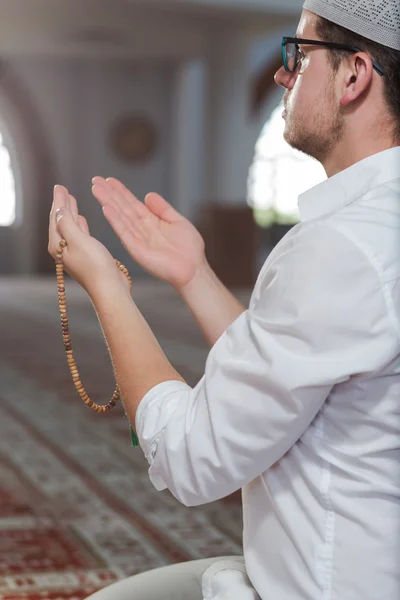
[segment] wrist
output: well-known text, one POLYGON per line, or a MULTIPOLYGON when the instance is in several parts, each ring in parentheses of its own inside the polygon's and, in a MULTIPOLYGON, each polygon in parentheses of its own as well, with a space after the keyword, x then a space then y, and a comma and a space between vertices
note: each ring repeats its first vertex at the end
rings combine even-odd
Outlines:
POLYGON ((190 298, 201 290, 207 289, 208 285, 211 282, 216 280, 217 278, 214 272, 208 262, 205 255, 201 262, 196 269, 195 273, 190 281, 180 288, 176 288, 177 293, 181 296, 181 298, 185 301, 190 298))
POLYGON ((130 288, 128 280, 124 281, 124 276, 116 267, 115 271, 107 273, 102 273, 101 276, 93 277, 86 288, 86 290, 94 304, 98 303, 104 300, 121 299, 125 297, 131 297, 130 288))

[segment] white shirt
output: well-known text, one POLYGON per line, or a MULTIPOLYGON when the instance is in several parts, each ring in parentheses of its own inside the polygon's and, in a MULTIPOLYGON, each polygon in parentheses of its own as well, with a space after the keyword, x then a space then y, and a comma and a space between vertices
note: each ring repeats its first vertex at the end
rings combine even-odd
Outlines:
POLYGON ((259 276, 248 309, 225 331, 209 353, 203 378, 194 389, 181 382, 167 382, 154 387, 141 401, 136 420, 139 441, 150 464, 149 477, 158 491, 167 487, 177 499, 187 506, 206 504, 242 488, 244 528, 243 539, 245 565, 252 587, 238 570, 233 591, 224 592, 229 568, 223 571, 224 582, 213 587, 208 579, 204 586, 204 598, 282 600, 400 600, 400 146, 367 158, 306 192, 298 199, 302 222, 291 230, 270 255, 259 276))

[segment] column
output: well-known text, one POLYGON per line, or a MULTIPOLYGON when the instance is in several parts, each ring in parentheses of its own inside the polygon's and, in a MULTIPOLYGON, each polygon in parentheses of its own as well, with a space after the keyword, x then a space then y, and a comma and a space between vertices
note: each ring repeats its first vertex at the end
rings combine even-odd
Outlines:
POLYGON ((258 238, 258 230, 253 218, 253 214, 246 201, 248 172, 254 151, 255 132, 251 122, 250 105, 251 84, 250 73, 250 56, 252 37, 244 32, 229 30, 225 33, 217 32, 212 36, 208 60, 207 101, 206 156, 205 188, 207 205, 205 220, 206 225, 204 234, 209 262, 221 280, 229 287, 250 287, 254 284, 256 277, 258 238))
POLYGON ((204 138, 205 116, 205 68, 204 61, 200 60, 188 60, 180 64, 175 70, 173 84, 172 109, 172 125, 173 137, 171 146, 172 158, 171 196, 170 201, 179 212, 192 221, 196 220, 197 214, 205 193, 204 168, 204 138))

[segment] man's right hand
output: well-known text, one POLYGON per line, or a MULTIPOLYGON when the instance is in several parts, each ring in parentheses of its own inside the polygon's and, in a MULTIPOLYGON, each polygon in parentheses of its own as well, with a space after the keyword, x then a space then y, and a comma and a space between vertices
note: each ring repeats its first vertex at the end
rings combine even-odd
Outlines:
POLYGON ((204 241, 197 229, 158 194, 152 192, 146 196, 144 204, 140 201, 119 181, 113 178, 95 177, 92 181, 93 185, 92 190, 93 194, 102 206, 105 217, 132 258, 150 274, 170 284, 180 293, 194 278, 199 269, 206 263, 204 241))

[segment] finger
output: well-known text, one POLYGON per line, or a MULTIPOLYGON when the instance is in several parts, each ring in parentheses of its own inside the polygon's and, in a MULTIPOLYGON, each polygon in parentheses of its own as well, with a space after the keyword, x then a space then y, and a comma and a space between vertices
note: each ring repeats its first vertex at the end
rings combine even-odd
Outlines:
MULTIPOLYGON (((120 240, 122 244, 127 250, 130 253, 134 253, 138 242, 142 241, 139 235, 133 235, 131 229, 127 226, 125 221, 113 207, 107 205, 102 208, 105 217, 120 240)), ((134 257, 134 254, 131 255, 134 257)))
POLYGON ((68 202, 68 206, 60 207, 56 212, 56 227, 61 239, 65 239, 68 246, 72 246, 76 241, 78 241, 82 233, 78 225, 75 221, 71 211, 68 202))
POLYGON ((69 207, 74 220, 77 224, 79 214, 77 202, 75 198, 71 195, 70 194, 68 198, 69 200, 69 207))
POLYGON ((129 228, 134 235, 140 235, 141 220, 138 214, 128 206, 124 207, 122 199, 117 199, 115 193, 107 183, 106 186, 96 184, 92 188, 92 193, 103 207, 107 206, 112 208, 117 213, 119 218, 124 221, 127 228, 129 228))
POLYGON ((81 215, 78 215, 78 225, 81 231, 85 233, 86 234, 90 235, 89 227, 87 222, 86 218, 81 215))
POLYGON ((148 216, 148 210, 146 206, 121 182, 114 178, 110 177, 106 179, 106 183, 112 188, 122 201, 125 206, 130 206, 136 211, 139 216, 148 216))
POLYGON ((49 223, 49 239, 48 250, 51 255, 54 259, 56 250, 61 240, 60 234, 57 228, 56 217, 56 211, 60 208, 64 207, 69 206, 68 197, 68 191, 64 186, 56 185, 54 188, 53 198, 53 202, 50 214, 49 223))
MULTIPOLYGON (((118 190, 113 187, 109 181, 101 177, 97 176, 92 179, 93 186, 96 186, 96 190, 101 194, 101 198, 104 203, 106 202, 116 208, 118 205, 119 211, 134 209, 134 206, 129 206, 121 195, 118 190)), ((139 213, 136 214, 139 216, 139 213)))
POLYGON ((170 223, 181 221, 184 217, 171 206, 163 197, 156 193, 148 193, 145 198, 145 203, 148 209, 154 214, 161 219, 170 223))
POLYGON ((151 213, 143 203, 118 180, 114 178, 109 178, 105 179, 100 177, 96 177, 92 180, 95 185, 99 185, 99 194, 97 198, 103 205, 108 204, 119 210, 121 216, 124 215, 126 220, 132 227, 135 234, 139 234, 141 227, 140 220, 151 215, 151 213))
POLYGON ((53 221, 55 218, 55 213, 57 209, 61 207, 65 207, 69 205, 68 196, 69 196, 67 188, 61 185, 55 185, 53 195, 53 202, 51 210, 50 217, 53 221))
POLYGON ((107 184, 105 178, 104 178, 100 176, 96 176, 92 178, 92 184, 95 185, 102 185, 106 186, 107 184))

